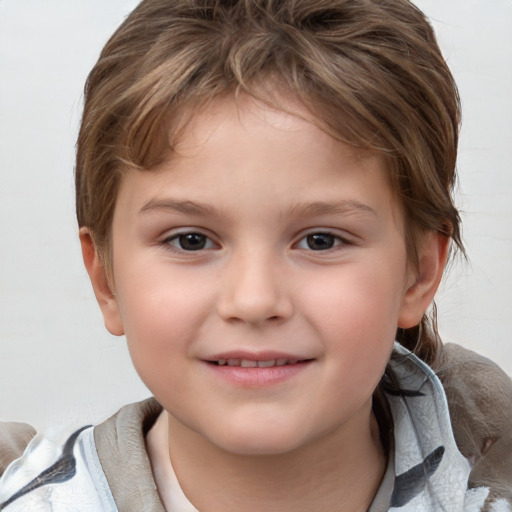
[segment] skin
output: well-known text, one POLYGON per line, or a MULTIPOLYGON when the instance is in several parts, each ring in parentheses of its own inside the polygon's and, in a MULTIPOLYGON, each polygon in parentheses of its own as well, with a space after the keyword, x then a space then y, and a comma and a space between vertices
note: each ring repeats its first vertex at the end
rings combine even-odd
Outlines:
POLYGON ((112 231, 112 283, 108 278, 86 227, 81 232, 83 254, 108 330, 115 335, 126 334, 131 356, 139 375, 167 411, 169 454, 183 490, 194 505, 203 512, 256 511, 365 511, 370 505, 382 479, 386 461, 371 408, 372 396, 388 361, 397 327, 416 326, 435 293, 446 257, 446 239, 436 234, 426 234, 420 253, 420 267, 413 270, 407 262, 402 211, 391 188, 383 161, 378 155, 358 151, 319 130, 299 104, 291 105, 298 115, 273 110, 243 95, 238 104, 230 97, 221 98, 192 119, 176 151, 157 168, 148 172, 128 171, 123 179, 115 209, 112 231), (276 351, 302 361, 300 370, 283 379, 264 384, 224 377, 211 361, 234 349, 255 358, 276 351), (190 250, 191 239, 200 250, 190 250))

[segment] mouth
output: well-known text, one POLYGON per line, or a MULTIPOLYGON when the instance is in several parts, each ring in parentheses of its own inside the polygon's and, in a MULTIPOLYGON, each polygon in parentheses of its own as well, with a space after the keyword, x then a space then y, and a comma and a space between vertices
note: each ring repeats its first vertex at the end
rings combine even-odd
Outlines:
POLYGON ((294 359, 280 358, 264 360, 241 359, 235 358, 220 358, 217 360, 209 361, 209 363, 218 366, 222 366, 246 368, 271 368, 276 367, 291 366, 312 361, 312 359, 302 359, 304 360, 294 359))
POLYGON ((238 351, 234 353, 225 353, 208 357, 205 361, 215 375, 235 386, 246 389, 263 389, 286 382, 301 374, 313 365, 315 358, 302 358, 295 354, 290 354, 270 352, 257 354, 238 351))

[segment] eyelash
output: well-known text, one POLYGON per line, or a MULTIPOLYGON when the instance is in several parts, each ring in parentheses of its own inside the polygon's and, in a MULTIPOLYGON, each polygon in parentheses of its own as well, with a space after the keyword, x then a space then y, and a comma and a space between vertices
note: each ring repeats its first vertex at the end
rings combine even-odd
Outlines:
MULTIPOLYGON (((162 240, 161 245, 174 252, 179 253, 197 253, 214 248, 216 244, 206 235, 197 231, 187 231, 174 234, 162 240), (192 236, 200 237, 204 244, 196 249, 185 249, 182 244, 185 238, 192 236), (181 246, 179 247, 172 242, 175 242, 181 246)), ((354 245, 353 243, 341 236, 329 231, 313 231, 302 236, 298 242, 294 246, 301 249, 313 252, 322 253, 328 253, 335 250, 340 246, 354 245), (313 249, 309 244, 313 242, 313 237, 329 237, 329 239, 334 245, 324 249, 313 249), (309 247, 299 247, 304 241, 309 247)))

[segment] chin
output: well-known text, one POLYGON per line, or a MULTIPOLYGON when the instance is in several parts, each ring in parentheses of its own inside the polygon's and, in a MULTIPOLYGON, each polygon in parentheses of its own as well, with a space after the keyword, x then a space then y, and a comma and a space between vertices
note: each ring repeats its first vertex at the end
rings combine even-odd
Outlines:
POLYGON ((221 449, 234 455, 249 456, 266 456, 281 455, 292 452, 304 445, 307 441, 299 436, 296 428, 278 428, 275 423, 269 423, 265 425, 261 423, 251 424, 253 425, 241 426, 233 426, 223 429, 219 436, 214 436, 210 437, 210 441, 217 445, 221 449))

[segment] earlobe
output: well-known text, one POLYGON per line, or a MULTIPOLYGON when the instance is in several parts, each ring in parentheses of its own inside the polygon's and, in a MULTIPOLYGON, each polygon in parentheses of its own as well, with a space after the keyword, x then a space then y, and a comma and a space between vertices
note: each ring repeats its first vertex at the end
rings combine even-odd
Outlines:
POLYGON ((419 267, 413 283, 408 288, 403 299, 398 320, 398 327, 405 329, 413 327, 419 324, 425 312, 431 304, 442 277, 448 254, 449 238, 446 236, 436 232, 429 232, 425 237, 419 255, 419 267))
POLYGON ((81 228, 79 234, 84 264, 88 273, 97 300, 103 315, 106 328, 111 334, 119 336, 124 334, 124 331, 119 310, 117 299, 113 291, 104 265, 97 251, 89 229, 87 228, 81 228))

